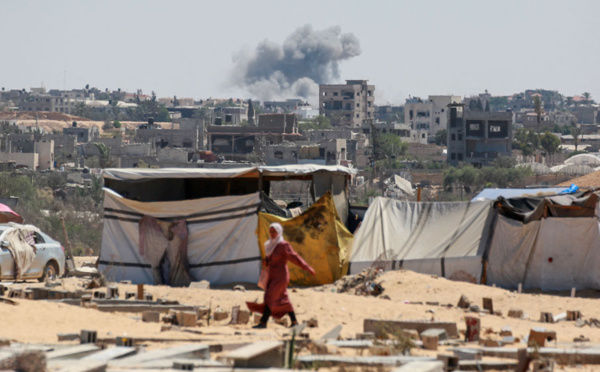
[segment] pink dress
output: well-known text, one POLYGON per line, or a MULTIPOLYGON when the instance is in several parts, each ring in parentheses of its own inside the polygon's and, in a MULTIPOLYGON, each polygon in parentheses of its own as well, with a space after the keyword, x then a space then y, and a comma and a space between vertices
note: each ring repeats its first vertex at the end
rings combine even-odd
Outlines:
POLYGON ((314 270, 296 253, 288 242, 284 241, 276 246, 270 256, 267 257, 267 264, 269 268, 269 275, 264 297, 264 303, 247 302, 248 308, 253 312, 263 313, 265 304, 270 308, 273 318, 280 318, 286 314, 294 310, 288 296, 287 289, 290 279, 289 271, 287 265, 287 261, 290 261, 306 271, 313 272, 314 270))

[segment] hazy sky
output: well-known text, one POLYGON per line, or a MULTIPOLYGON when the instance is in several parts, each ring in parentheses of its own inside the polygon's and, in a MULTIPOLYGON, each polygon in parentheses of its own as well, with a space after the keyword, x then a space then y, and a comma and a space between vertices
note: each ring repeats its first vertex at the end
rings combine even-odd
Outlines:
POLYGON ((9 89, 39 87, 42 83, 48 88, 81 88, 88 84, 100 88, 153 91, 160 97, 171 96, 200 98, 217 97, 252 97, 251 93, 235 83, 234 56, 252 54, 258 44, 268 39, 272 45, 282 44, 291 33, 308 24, 317 32, 338 25, 342 33, 352 33, 360 42, 360 55, 339 61, 339 78, 332 82, 342 82, 346 79, 367 79, 376 86, 376 104, 402 104, 409 95, 422 97, 438 94, 473 95, 487 90, 494 95, 504 95, 536 88, 556 90, 569 96, 589 91, 596 100, 600 100, 600 1, 510 0, 495 1, 477 0, 402 1, 304 0, 289 1, 243 0, 181 1, 175 0, 59 1, 0 0, 0 86, 9 89))

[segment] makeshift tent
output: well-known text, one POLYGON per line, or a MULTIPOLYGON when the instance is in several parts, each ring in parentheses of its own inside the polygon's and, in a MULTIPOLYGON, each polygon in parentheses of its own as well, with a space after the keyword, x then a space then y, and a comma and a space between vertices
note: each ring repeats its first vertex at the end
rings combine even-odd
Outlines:
POLYGON ((538 288, 543 290, 600 289, 600 272, 596 269, 600 263, 600 248, 599 199, 597 194, 580 192, 568 195, 518 197, 507 199, 500 197, 495 201, 488 201, 460 203, 413 203, 377 198, 369 208, 355 238, 350 268, 350 273, 358 273, 361 269, 374 265, 387 269, 408 269, 419 272, 474 282, 493 284, 506 288, 516 288, 520 283, 525 288, 538 288))
POLYGON ((491 202, 479 202, 425 203, 400 201, 378 197, 370 205, 363 222, 355 236, 353 252, 351 258, 350 273, 355 274, 374 264, 385 269, 405 269, 452 278, 467 277, 472 282, 479 282, 482 274, 482 259, 489 239, 493 210, 491 202))
POLYGON ((224 169, 185 168, 141 169, 106 169, 103 174, 105 184, 104 215, 105 219, 99 269, 114 280, 128 279, 135 283, 163 283, 173 285, 185 285, 191 280, 207 280, 214 284, 223 284, 237 282, 257 282, 260 269, 260 253, 256 237, 259 208, 272 210, 275 205, 264 197, 261 204, 260 192, 268 195, 270 182, 290 180, 311 181, 311 194, 314 200, 329 191, 338 213, 346 218, 348 214, 347 186, 354 171, 338 166, 295 165, 275 167, 255 167, 224 169))
POLYGON ((294 249, 317 272, 314 277, 293 264, 288 262, 291 283, 298 285, 318 285, 330 283, 347 274, 350 252, 352 245, 353 237, 338 217, 331 193, 328 192, 302 214, 294 218, 287 219, 264 213, 259 213, 259 219, 258 238, 262 256, 264 257, 264 244, 268 238, 269 225, 274 222, 280 222, 284 229, 284 238, 291 244, 294 249))
MULTIPOLYGON (((214 284, 223 284, 233 282, 257 282, 259 273, 260 257, 256 237, 257 219, 257 210, 260 205, 259 193, 247 195, 164 202, 140 202, 127 199, 108 189, 105 189, 104 208, 104 226, 101 251, 99 259, 99 268, 109 279, 117 281, 128 279, 134 283, 157 284, 156 272, 160 273, 162 279, 171 277, 170 270, 185 268, 187 272, 183 276, 189 275, 194 281, 207 280, 214 284), (161 240, 162 247, 152 247, 153 251, 150 255, 140 243, 144 236, 140 231, 140 224, 148 215, 162 221, 173 222, 184 220, 187 227, 187 255, 172 255, 174 237, 161 240)), ((171 285, 183 284, 179 280, 173 283, 162 283, 171 285)))

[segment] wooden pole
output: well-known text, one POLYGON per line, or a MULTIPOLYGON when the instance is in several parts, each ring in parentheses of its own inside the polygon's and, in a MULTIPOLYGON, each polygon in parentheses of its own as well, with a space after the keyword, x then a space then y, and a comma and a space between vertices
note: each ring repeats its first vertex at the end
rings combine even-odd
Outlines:
POLYGON ((421 185, 417 186, 417 202, 421 202, 422 191, 422 187, 420 186, 421 185))

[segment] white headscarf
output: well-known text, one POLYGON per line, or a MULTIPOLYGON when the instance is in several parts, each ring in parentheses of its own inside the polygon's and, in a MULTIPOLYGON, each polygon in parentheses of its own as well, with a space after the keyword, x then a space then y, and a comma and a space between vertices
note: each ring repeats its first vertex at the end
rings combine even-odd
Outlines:
POLYGON ((282 234, 283 234, 283 228, 281 224, 277 223, 272 223, 269 228, 269 233, 271 228, 273 228, 277 231, 278 235, 273 239, 269 239, 265 244, 265 252, 266 256, 270 256, 273 251, 278 244, 284 241, 282 234))

